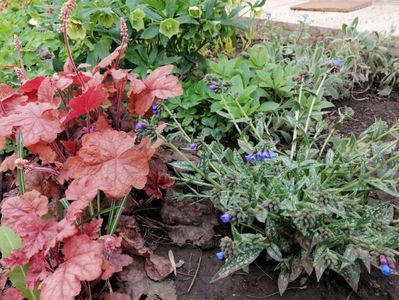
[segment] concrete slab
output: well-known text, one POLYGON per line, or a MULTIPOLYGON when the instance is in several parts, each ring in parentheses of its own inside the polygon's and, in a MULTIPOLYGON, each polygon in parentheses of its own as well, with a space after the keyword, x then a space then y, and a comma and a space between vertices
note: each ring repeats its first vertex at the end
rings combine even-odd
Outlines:
POLYGON ((359 17, 359 22, 358 29, 361 31, 382 31, 389 32, 392 27, 398 27, 394 33, 394 35, 399 36, 399 0, 374 0, 371 6, 355 11, 347 13, 337 12, 320 12, 298 11, 291 10, 291 7, 303 3, 305 0, 268 0, 263 8, 264 14, 261 18, 266 18, 266 14, 271 14, 271 20, 277 22, 297 24, 299 20, 303 20, 305 14, 307 17, 307 22, 312 26, 324 28, 339 29, 343 23, 349 24, 354 18, 359 17))

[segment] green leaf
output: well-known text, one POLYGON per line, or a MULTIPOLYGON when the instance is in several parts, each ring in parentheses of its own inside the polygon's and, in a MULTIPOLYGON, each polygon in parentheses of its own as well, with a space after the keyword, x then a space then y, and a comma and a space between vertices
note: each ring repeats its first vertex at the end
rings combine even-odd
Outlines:
POLYGON ((317 256, 316 256, 313 264, 317 279, 319 282, 324 272, 327 268, 328 267, 324 259, 325 249, 321 249, 319 248, 320 251, 317 256))
POLYGON ((268 253, 270 257, 279 262, 283 261, 282 255, 280 251, 278 246, 276 244, 272 243, 269 247, 266 248, 267 252, 268 253))
POLYGON ((268 210, 263 208, 260 209, 255 212, 255 216, 258 221, 262 223, 265 223, 266 220, 268 215, 268 210))
POLYGON ((210 282, 211 283, 224 278, 250 264, 259 256, 263 249, 261 248, 250 245, 248 245, 244 252, 238 254, 233 257, 227 261, 223 267, 213 276, 210 282))
POLYGON ((195 169, 191 164, 185 161, 175 161, 168 164, 170 165, 177 169, 185 171, 194 171, 195 169))
POLYGON ((166 16, 170 18, 173 18, 175 14, 176 10, 176 0, 167 0, 169 1, 165 1, 165 4, 166 16))
POLYGON ((156 26, 151 26, 147 28, 143 31, 143 32, 140 37, 143 39, 151 39, 157 36, 159 32, 159 28, 156 26))
POLYGON ((258 110, 263 112, 274 111, 278 109, 280 105, 281 104, 271 101, 266 102, 262 103, 258 109, 258 110))
POLYGON ((278 279, 278 287, 280 295, 281 296, 283 295, 286 290, 288 286, 290 274, 285 270, 284 270, 280 272, 278 279))
MULTIPOLYGON (((30 300, 39 300, 39 292, 36 290, 32 291, 26 287, 26 279, 27 267, 25 266, 14 268, 8 275, 14 287, 21 291, 23 293, 24 297, 30 300)), ((0 250, 3 257, 8 257, 14 249, 16 250, 22 247, 22 243, 20 237, 15 234, 10 228, 2 226, 0 229, 0 250)))

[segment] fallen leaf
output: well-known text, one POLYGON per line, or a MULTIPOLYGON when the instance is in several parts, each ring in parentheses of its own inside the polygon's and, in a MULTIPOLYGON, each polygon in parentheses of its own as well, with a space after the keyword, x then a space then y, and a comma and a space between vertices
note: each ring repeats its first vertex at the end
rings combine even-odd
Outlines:
POLYGON ((171 300, 176 300, 177 298, 175 284, 171 281, 157 282, 152 280, 147 277, 145 269, 145 264, 143 259, 137 258, 133 262, 130 266, 128 266, 124 272, 117 274, 117 280, 123 283, 124 288, 124 292, 128 294, 133 300, 146 299, 171 300))
POLYGON ((143 256, 146 260, 146 264, 145 268, 147 272, 147 274, 151 279, 159 281, 165 279, 169 274, 173 272, 173 268, 169 259, 154 254, 152 250, 145 246, 145 242, 144 240, 138 231, 138 227, 135 218, 131 216, 122 216, 119 226, 119 233, 122 238, 122 242, 123 248, 126 252, 136 255, 143 256))
POLYGON ((175 202, 169 202, 167 201, 163 203, 161 211, 161 216, 165 224, 170 225, 167 227, 168 231, 168 235, 176 245, 182 246, 188 242, 192 242, 196 246, 207 248, 214 235, 214 231, 213 228, 218 225, 218 220, 214 211, 206 205, 189 201, 175 202))
POLYGON ((61 300, 74 300, 81 290, 81 281, 91 281, 97 278, 101 275, 102 257, 102 247, 99 242, 90 240, 89 236, 83 235, 82 235, 72 237, 64 242, 64 246, 62 250, 65 260, 57 269, 54 273, 47 277, 43 282, 41 288, 41 299, 46 300, 50 300, 54 299, 61 300))

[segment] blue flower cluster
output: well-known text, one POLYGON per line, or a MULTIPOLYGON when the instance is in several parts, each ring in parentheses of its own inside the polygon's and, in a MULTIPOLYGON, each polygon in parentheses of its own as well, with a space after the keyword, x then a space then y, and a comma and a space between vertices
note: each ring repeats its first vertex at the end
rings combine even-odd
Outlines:
POLYGON ((251 163, 255 163, 258 161, 262 161, 274 158, 278 156, 278 154, 274 152, 270 151, 261 151, 254 155, 246 155, 245 157, 246 161, 251 163))
POLYGON ((145 128, 146 124, 144 121, 138 121, 140 122, 136 123, 135 128, 136 130, 140 130, 145 128))
POLYGON ((153 104, 151 108, 151 111, 153 114, 153 116, 154 114, 159 121, 161 118, 158 108, 158 105, 157 104, 153 104))

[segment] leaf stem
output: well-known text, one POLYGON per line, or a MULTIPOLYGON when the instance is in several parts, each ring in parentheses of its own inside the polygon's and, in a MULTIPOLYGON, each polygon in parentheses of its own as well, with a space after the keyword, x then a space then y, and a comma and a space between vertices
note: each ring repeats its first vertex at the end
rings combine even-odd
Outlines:
POLYGON ((109 226, 108 234, 110 234, 110 235, 114 234, 119 222, 119 220, 121 216, 130 194, 129 192, 122 200, 122 202, 118 209, 117 208, 116 214, 113 220, 112 221, 110 228, 109 226))
POLYGON ((297 123, 299 120, 299 115, 301 102, 303 91, 304 80, 302 79, 301 85, 299 91, 298 102, 299 106, 297 110, 295 112, 295 121, 293 135, 292 141, 293 140, 291 148, 291 153, 290 158, 293 159, 295 155, 297 142, 297 136, 298 132, 297 123))
MULTIPOLYGON (((19 186, 19 192, 21 195, 25 193, 26 190, 25 185, 24 169, 22 168, 17 168, 17 174, 19 186)), ((23 159, 23 138, 22 129, 20 128, 18 132, 17 149, 17 155, 19 159, 23 159)))

